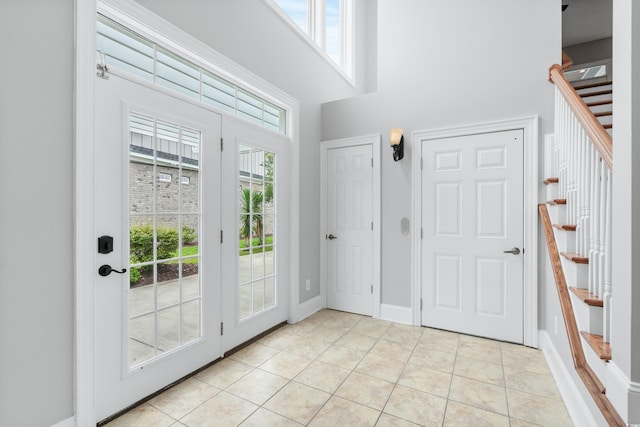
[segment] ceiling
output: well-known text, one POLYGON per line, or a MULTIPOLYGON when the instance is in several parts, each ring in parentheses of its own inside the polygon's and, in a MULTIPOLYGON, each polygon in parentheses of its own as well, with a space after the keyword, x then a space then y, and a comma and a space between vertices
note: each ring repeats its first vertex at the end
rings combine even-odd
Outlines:
POLYGON ((612 4, 613 0, 563 0, 561 4, 569 6, 562 14, 563 40, 563 47, 605 38, 612 36, 612 4))

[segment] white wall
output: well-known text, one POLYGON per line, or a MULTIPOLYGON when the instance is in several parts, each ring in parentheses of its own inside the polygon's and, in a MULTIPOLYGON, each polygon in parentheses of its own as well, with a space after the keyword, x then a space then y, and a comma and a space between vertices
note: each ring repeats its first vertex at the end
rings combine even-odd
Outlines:
POLYGON ((410 142, 411 132, 415 131, 534 115, 540 115, 540 136, 553 131, 553 86, 547 82, 549 65, 560 61, 561 31, 560 8, 556 0, 529 1, 497 0, 484 1, 466 0, 451 2, 435 0, 379 0, 378 5, 378 93, 325 104, 323 108, 323 140, 375 133, 383 134, 382 197, 382 303, 407 307, 411 304, 410 283, 410 238, 400 233, 400 221, 411 214, 410 181, 411 150, 406 148, 405 159, 394 164, 388 144, 389 129, 393 127, 404 128, 406 142, 410 142))
MULTIPOLYGON (((356 71, 357 82, 355 88, 348 83, 262 0, 224 1, 198 0, 189 2, 188 8, 183 3, 170 0, 138 0, 139 3, 300 101, 300 240, 299 282, 293 284, 299 286, 300 303, 320 294, 319 249, 320 197, 318 148, 320 143, 321 123, 320 104, 327 101, 347 97, 371 88, 374 84, 368 74, 366 64, 371 61, 367 50, 360 50, 357 58, 356 71), (305 291, 305 279, 311 279, 311 291, 305 291)), ((362 13, 356 43, 365 43, 371 31, 362 20, 371 12, 365 0, 356 0, 356 6, 362 13)))
POLYGON ((566 54, 572 59, 574 65, 591 63, 597 61, 610 60, 612 57, 612 39, 610 36, 609 38, 601 39, 579 44, 578 45, 566 46, 563 49, 566 54))
POLYGON ((11 0, 0 2, 0 50, 2 57, 0 78, 0 426, 48 426, 73 416, 73 211, 73 105, 72 101, 73 75, 73 0, 11 0))

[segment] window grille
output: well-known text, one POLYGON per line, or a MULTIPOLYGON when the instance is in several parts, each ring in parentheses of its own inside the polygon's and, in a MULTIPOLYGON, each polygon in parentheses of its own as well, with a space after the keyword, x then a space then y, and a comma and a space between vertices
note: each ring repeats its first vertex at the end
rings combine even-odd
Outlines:
POLYGON ((106 58, 108 67, 119 69, 159 85, 257 124, 265 128, 284 134, 286 133, 286 113, 284 109, 197 65, 159 45, 139 35, 110 19, 98 14, 96 40, 97 57, 102 53, 106 58))
POLYGON ((165 182, 172 182, 172 178, 171 174, 163 173, 158 173, 158 181, 165 182))

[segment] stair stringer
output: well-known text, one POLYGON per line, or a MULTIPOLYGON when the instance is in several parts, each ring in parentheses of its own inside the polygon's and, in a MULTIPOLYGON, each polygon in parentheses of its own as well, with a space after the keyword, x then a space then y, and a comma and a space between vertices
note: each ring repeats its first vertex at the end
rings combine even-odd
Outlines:
POLYGON ((606 396, 606 388, 602 382, 608 378, 607 365, 595 353, 588 344, 584 343, 592 354, 587 357, 584 348, 583 339, 579 331, 571 298, 561 260, 560 252, 557 245, 547 204, 540 204, 539 209, 550 260, 566 328, 574 367, 607 422, 611 426, 627 426, 606 396), (597 360, 592 359, 591 355, 596 356, 597 360), (595 371, 590 364, 589 360, 595 367, 595 371))

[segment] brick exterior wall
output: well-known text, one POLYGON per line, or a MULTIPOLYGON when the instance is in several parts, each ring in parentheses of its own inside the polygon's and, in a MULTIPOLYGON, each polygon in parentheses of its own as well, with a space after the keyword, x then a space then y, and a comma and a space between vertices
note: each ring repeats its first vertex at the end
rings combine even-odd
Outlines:
POLYGON ((171 182, 158 181, 154 175, 153 165, 140 162, 131 161, 129 168, 129 184, 131 224, 151 222, 153 218, 143 215, 146 213, 153 214, 154 193, 153 188, 155 180, 157 188, 157 220, 159 226, 178 227, 178 212, 182 212, 182 223, 196 230, 198 235, 199 225, 198 221, 199 199, 198 191, 199 183, 199 171, 189 169, 182 169, 182 176, 189 178, 189 184, 180 184, 180 169, 167 166, 157 166, 156 174, 162 173, 171 175, 171 182))

